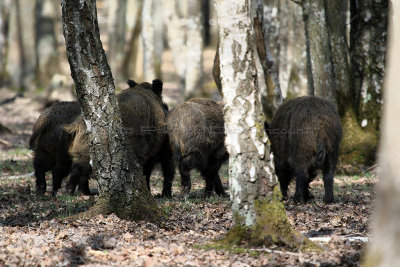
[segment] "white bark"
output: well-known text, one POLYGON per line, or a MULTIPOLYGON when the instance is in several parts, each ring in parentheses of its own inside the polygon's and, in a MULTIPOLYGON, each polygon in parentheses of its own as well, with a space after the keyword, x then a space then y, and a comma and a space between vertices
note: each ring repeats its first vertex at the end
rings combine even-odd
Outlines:
POLYGON ((263 117, 260 100, 260 96, 257 84, 257 73, 254 61, 254 34, 251 15, 252 0, 237 1, 221 0, 215 0, 218 17, 219 33, 219 51, 222 89, 224 97, 224 116, 226 131, 226 138, 225 142, 230 155, 229 162, 229 174, 232 208, 235 214, 235 219, 242 218, 247 226, 252 226, 255 222, 256 214, 254 206, 256 200, 264 196, 265 185, 276 183, 276 177, 273 173, 272 166, 269 156, 269 150, 263 126, 263 117))
POLYGON ((389 23, 391 27, 389 34, 389 49, 387 74, 385 84, 383 126, 383 132, 380 150, 381 179, 379 181, 376 206, 373 224, 373 238, 370 244, 366 262, 366 266, 397 266, 400 261, 400 245, 399 241, 400 231, 400 179, 399 175, 400 171, 400 158, 397 153, 400 151, 400 129, 398 126, 398 119, 400 116, 400 92, 398 88, 400 81, 399 71, 400 67, 400 51, 398 48, 400 45, 400 1, 391 1, 392 5, 392 16, 389 16, 389 23))

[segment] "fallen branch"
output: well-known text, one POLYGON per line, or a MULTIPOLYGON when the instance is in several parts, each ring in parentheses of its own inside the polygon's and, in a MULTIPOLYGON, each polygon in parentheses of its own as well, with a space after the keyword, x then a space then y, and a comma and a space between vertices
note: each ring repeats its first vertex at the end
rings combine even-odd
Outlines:
POLYGON ((4 144, 8 146, 12 146, 12 143, 8 142, 8 141, 1 138, 0 139, 0 143, 4 144))

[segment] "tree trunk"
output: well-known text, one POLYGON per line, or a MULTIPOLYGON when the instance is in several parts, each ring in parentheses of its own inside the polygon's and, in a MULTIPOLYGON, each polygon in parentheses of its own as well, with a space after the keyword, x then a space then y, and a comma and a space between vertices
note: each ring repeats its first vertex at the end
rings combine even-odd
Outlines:
POLYGON ((384 100, 383 128, 382 140, 380 150, 380 166, 381 170, 377 193, 377 198, 372 225, 372 240, 369 245, 364 264, 366 266, 397 266, 400 261, 398 236, 400 235, 400 189, 399 184, 400 158, 397 156, 400 149, 400 129, 398 126, 398 120, 400 116, 400 93, 398 86, 400 82, 400 78, 398 70, 400 69, 400 50, 398 49, 400 45, 400 1, 391 1, 392 5, 390 33, 387 74, 385 79, 384 100))
POLYGON ((138 63, 142 63, 144 61, 139 59, 142 54, 142 48, 140 40, 141 39, 140 35, 142 26, 141 27, 142 15, 142 11, 143 1, 137 1, 136 21, 131 31, 132 31, 127 50, 122 67, 121 72, 122 79, 127 79, 133 77, 136 79, 144 78, 143 77, 142 65, 138 63))
POLYGON ((218 16, 219 34, 219 51, 221 78, 224 103, 224 117, 226 130, 226 138, 225 143, 229 153, 229 180, 233 214, 235 225, 226 236, 225 241, 231 243, 247 242, 253 245, 261 245, 282 244, 293 247, 297 247, 304 242, 303 237, 293 230, 287 219, 283 205, 280 201, 280 193, 277 179, 274 173, 266 134, 263 127, 264 117, 262 112, 255 59, 255 35, 252 20, 251 11, 257 3, 252 0, 237 1, 221 0, 216 0, 215 3, 218 16))
POLYGON ((306 43, 308 52, 307 61, 309 94, 318 96, 334 103, 336 103, 336 81, 333 63, 329 31, 326 17, 325 0, 303 0, 302 2, 304 25, 305 23, 306 43))
POLYGON ((203 76, 202 64, 203 44, 204 44, 202 30, 201 1, 195 0, 163 0, 164 11, 166 22, 168 26, 168 43, 174 56, 174 64, 180 79, 180 89, 185 98, 201 95, 201 87, 203 76))
POLYGON ((83 115, 87 129, 93 173, 98 181, 100 194, 94 212, 109 213, 116 213, 119 217, 138 220, 156 221, 160 219, 160 212, 146 185, 141 169, 127 140, 123 135, 121 119, 117 104, 112 74, 101 43, 97 19, 96 0, 62 0, 63 28, 66 44, 68 58, 78 97, 82 107, 83 115))
MULTIPOLYGON (((109 16, 108 21, 109 25, 108 42, 108 51, 107 55, 110 60, 110 66, 112 71, 119 74, 121 69, 123 60, 125 55, 125 46, 126 24, 127 0, 110 0, 109 3, 109 16)), ((120 75, 116 75, 117 80, 120 81, 120 75)))
POLYGON ((60 71, 58 51, 57 50, 56 26, 58 4, 52 0, 37 0, 36 9, 36 33, 35 52, 37 68, 36 69, 36 77, 38 86, 47 87, 54 74, 58 73, 60 71))
POLYGON ((5 69, 6 67, 7 49, 7 40, 8 30, 9 16, 10 10, 9 5, 10 7, 10 1, 8 0, 0 0, 0 85, 3 85, 6 77, 6 73, 5 69))
POLYGON ((379 130, 380 121, 382 106, 382 95, 383 79, 385 71, 385 64, 386 44, 388 17, 388 0, 377 1, 371 0, 358 1, 352 0, 351 3, 351 59, 353 75, 352 79, 353 93, 356 100, 355 104, 357 108, 358 121, 363 128, 375 131, 379 130))
POLYGON ((162 4, 160 0, 148 0, 143 2, 142 17, 142 28, 141 32, 143 43, 143 72, 144 80, 152 80, 156 78, 161 78, 161 69, 163 46, 163 27, 162 4))
POLYGON ((10 80, 10 85, 15 88, 22 89, 22 90, 35 88, 35 70, 36 64, 35 41, 35 12, 36 0, 14 0, 12 4, 9 23, 8 47, 13 47, 13 49, 9 49, 7 57, 7 70, 10 80))

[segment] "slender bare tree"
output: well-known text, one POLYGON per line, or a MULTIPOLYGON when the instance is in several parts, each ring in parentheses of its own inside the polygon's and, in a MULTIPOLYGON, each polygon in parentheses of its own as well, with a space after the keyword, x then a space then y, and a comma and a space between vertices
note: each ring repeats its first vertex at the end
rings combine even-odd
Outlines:
POLYGON ((160 212, 148 189, 140 167, 128 141, 123 135, 121 119, 117 104, 113 79, 100 39, 97 17, 96 0, 62 0, 63 28, 69 62, 77 93, 82 109, 85 122, 87 128, 91 160, 93 167, 93 172, 98 181, 100 193, 96 207, 92 211, 96 213, 114 213, 123 218, 155 221, 160 219, 160 212))

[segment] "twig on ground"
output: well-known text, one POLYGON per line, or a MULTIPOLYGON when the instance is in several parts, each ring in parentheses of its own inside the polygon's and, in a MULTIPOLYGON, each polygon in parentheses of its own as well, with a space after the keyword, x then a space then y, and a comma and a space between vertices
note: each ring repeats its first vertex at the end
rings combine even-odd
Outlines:
POLYGON ((12 146, 12 143, 8 142, 8 141, 1 138, 0 139, 0 143, 2 143, 8 146, 12 146))

